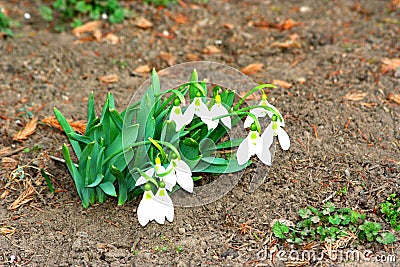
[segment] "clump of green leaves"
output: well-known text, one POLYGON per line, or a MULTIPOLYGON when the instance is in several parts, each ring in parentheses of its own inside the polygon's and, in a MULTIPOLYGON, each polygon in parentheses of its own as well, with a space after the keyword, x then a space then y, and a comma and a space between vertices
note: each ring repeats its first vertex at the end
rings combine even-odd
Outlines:
POLYGON ((300 221, 293 227, 288 226, 280 222, 276 222, 273 227, 274 234, 277 238, 284 239, 290 243, 300 244, 317 240, 323 242, 332 243, 341 238, 350 234, 354 234, 358 236, 359 240, 371 242, 375 241, 384 244, 389 244, 395 242, 395 236, 388 232, 381 232, 382 227, 380 223, 366 221, 366 215, 358 213, 349 208, 336 208, 333 203, 329 202, 324 205, 322 211, 314 207, 309 207, 299 210, 300 221))
POLYGON ((11 27, 11 23, 12 21, 0 8, 0 33, 2 33, 6 35, 6 36, 10 36, 10 37, 14 36, 13 32, 10 27, 11 27))
POLYGON ((126 17, 130 15, 130 11, 122 7, 117 0, 55 0, 51 7, 43 5, 39 8, 39 13, 44 20, 49 21, 55 20, 55 18, 60 19, 57 23, 55 29, 60 31, 65 30, 65 23, 70 22, 72 27, 76 27, 82 25, 85 20, 99 20, 104 14, 110 23, 121 23, 126 17))
POLYGON ((380 205, 381 209, 380 211, 384 214, 385 219, 390 223, 391 227, 397 231, 400 231, 400 196, 399 198, 396 194, 392 194, 387 197, 387 200, 380 205))

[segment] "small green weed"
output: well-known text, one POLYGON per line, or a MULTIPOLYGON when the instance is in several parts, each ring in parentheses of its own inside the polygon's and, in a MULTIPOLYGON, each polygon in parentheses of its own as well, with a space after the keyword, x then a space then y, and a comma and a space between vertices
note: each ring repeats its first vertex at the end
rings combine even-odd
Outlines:
POLYGON ((2 33, 6 35, 6 36, 10 36, 10 37, 14 36, 13 31, 10 29, 11 25, 11 20, 0 8, 0 33, 2 33))
POLYGON ((380 211, 384 214, 385 219, 390 223, 391 227, 397 231, 400 231, 400 197, 396 196, 396 194, 392 194, 388 196, 386 201, 380 205, 381 209, 380 211))
POLYGON ((348 208, 336 208, 333 203, 328 202, 324 206, 322 210, 313 207, 309 207, 299 210, 299 215, 302 219, 293 227, 288 226, 280 222, 276 222, 273 227, 273 232, 276 238, 285 239, 288 243, 301 244, 318 240, 322 242, 332 243, 343 237, 353 234, 357 235, 359 240, 371 242, 375 241, 382 244, 389 244, 395 242, 395 236, 388 232, 381 232, 382 227, 380 223, 366 221, 366 215, 359 213, 348 208))
POLYGON ((83 21, 88 20, 108 19, 110 23, 120 23, 127 17, 131 15, 129 10, 122 7, 117 0, 55 0, 51 7, 43 5, 39 8, 39 13, 44 20, 49 21, 54 21, 56 17, 62 21, 56 21, 55 30, 62 31, 66 29, 65 22, 71 22, 70 26, 74 28, 83 24, 83 21))

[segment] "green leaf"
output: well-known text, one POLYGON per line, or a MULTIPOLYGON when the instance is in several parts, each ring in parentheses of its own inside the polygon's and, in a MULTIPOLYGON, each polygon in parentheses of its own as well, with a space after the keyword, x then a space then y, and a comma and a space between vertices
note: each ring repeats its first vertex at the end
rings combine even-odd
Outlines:
POLYGON ((161 89, 159 77, 155 69, 153 67, 152 71, 152 75, 151 79, 152 81, 152 86, 154 94, 157 95, 161 92, 161 89))
POLYGON ((115 188, 113 184, 114 183, 109 182, 105 182, 100 184, 99 183, 99 187, 102 189, 105 194, 116 197, 117 196, 115 188))
POLYGON ((341 219, 339 215, 335 214, 336 215, 330 216, 329 215, 328 220, 331 224, 338 225, 339 225, 341 221, 341 219))
POLYGON ((229 159, 229 164, 225 165, 216 165, 203 162, 200 161, 198 165, 193 168, 192 167, 192 172, 198 172, 217 173, 231 173, 239 171, 245 168, 251 164, 251 161, 248 161, 248 163, 241 165, 238 164, 236 159, 229 159))
POLYGON ((66 162, 67 167, 69 171, 72 176, 78 193, 82 201, 83 201, 82 195, 81 193, 81 189, 84 188, 84 181, 80 173, 72 161, 70 155, 68 148, 66 144, 64 144, 62 148, 63 152, 63 155, 66 162))
POLYGON ((50 179, 48 175, 43 168, 39 169, 41 170, 41 173, 43 177, 44 177, 47 184, 49 188, 50 192, 54 193, 55 191, 53 187, 50 179))
POLYGON ((53 19, 53 13, 52 9, 45 5, 43 5, 39 7, 39 14, 44 20, 48 21, 52 21, 53 19))
POLYGON ((92 124, 96 117, 95 112, 95 108, 94 95, 93 90, 90 94, 88 102, 87 113, 87 124, 85 132, 85 135, 89 130, 89 129, 92 125, 92 124))
POLYGON ((385 245, 394 243, 396 240, 396 238, 392 233, 388 232, 384 232, 379 235, 381 236, 376 237, 376 240, 377 242, 385 245))
POLYGON ((312 214, 312 213, 308 208, 306 209, 300 209, 299 212, 299 216, 304 219, 305 219, 309 218, 312 214))
POLYGON ((283 239, 285 238, 285 234, 289 233, 289 229, 286 225, 281 223, 278 221, 274 223, 273 228, 273 232, 276 238, 277 237, 283 239))
POLYGON ((202 156, 201 161, 203 161, 207 163, 215 165, 225 165, 225 166, 229 164, 229 161, 223 158, 209 157, 203 157, 202 156))
POLYGON ((104 177, 102 174, 98 174, 96 177, 95 181, 94 181, 90 184, 85 187, 89 187, 87 188, 91 187, 95 187, 101 183, 104 177))
POLYGON ((91 142, 92 142, 92 138, 85 136, 83 136, 74 132, 75 133, 68 133, 67 135, 70 140, 73 140, 78 142, 81 143, 81 144, 86 146, 87 145, 91 142))
MULTIPOLYGON (((67 135, 71 133, 75 133, 75 132, 69 124, 68 122, 62 114, 57 108, 54 108, 54 113, 56 117, 62 128, 67 135)), ((70 139, 71 140, 69 140, 78 159, 81 155, 81 148, 79 142, 75 141, 70 139)))
POLYGON ((190 100, 194 99, 198 90, 195 84, 198 83, 198 75, 196 69, 194 69, 191 75, 190 79, 189 88, 189 92, 190 100))

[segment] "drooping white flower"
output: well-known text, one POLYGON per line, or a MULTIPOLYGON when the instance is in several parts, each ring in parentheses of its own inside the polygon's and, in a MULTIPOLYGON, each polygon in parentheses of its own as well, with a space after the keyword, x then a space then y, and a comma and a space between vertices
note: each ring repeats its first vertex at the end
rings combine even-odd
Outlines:
POLYGON ((269 125, 265 130, 263 134, 265 140, 263 141, 269 148, 273 142, 273 137, 277 135, 281 148, 284 150, 288 150, 290 147, 290 139, 288 135, 282 127, 283 127, 284 123, 280 121, 278 121, 277 115, 273 115, 271 119, 271 123, 269 125))
POLYGON ((192 120, 194 115, 195 109, 191 108, 187 108, 185 112, 186 113, 183 113, 181 108, 179 99, 175 99, 174 101, 174 105, 171 111, 169 119, 174 121, 176 125, 176 131, 180 131, 184 126, 189 124, 192 120))
POLYGON ((242 165, 248 162, 248 161, 252 155, 256 155, 263 163, 267 165, 271 165, 271 155, 269 149, 269 147, 266 142, 266 137, 265 139, 264 134, 260 137, 258 132, 252 127, 254 129, 251 129, 248 135, 242 142, 239 146, 237 153, 237 160, 239 165, 242 165))
POLYGON ((163 182, 160 182, 160 186, 155 196, 152 192, 149 184, 145 185, 143 197, 137 209, 137 213, 139 222, 142 226, 148 225, 146 224, 153 220, 160 224, 164 224, 166 217, 169 222, 173 222, 174 213, 174 209, 173 204, 171 199, 165 190, 163 182))
MULTIPOLYGON (((210 111, 210 115, 212 115, 214 117, 225 115, 226 115, 229 113, 227 109, 222 105, 221 101, 221 97, 218 93, 215 97, 215 102, 213 106, 211 107, 210 111)), ((231 129, 231 119, 228 115, 227 117, 220 118, 213 121, 212 122, 214 123, 212 128, 216 128, 217 127, 220 120, 228 129, 231 129)))
MULTIPOLYGON (((254 114, 257 118, 261 117, 265 117, 267 115, 271 118, 274 113, 269 110, 265 109, 261 107, 257 107, 257 108, 252 109, 251 108, 250 113, 254 114)), ((259 106, 269 107, 273 109, 282 117, 278 110, 272 105, 267 101, 267 97, 265 93, 263 93, 261 103, 260 101, 259 106)), ((251 126, 251 125, 254 121, 252 117, 251 116, 247 116, 244 123, 244 128, 247 128, 251 126)), ((283 125, 284 127, 284 122, 283 125)))
POLYGON ((180 159, 173 159, 167 168, 167 172, 171 171, 170 172, 167 176, 172 175, 170 176, 175 176, 167 181, 165 178, 164 180, 166 184, 166 189, 170 191, 172 190, 176 183, 186 191, 192 193, 194 185, 192 177, 192 173, 190 168, 185 161, 184 161, 180 159), (175 183, 173 183, 169 184, 169 181, 175 181, 175 183))

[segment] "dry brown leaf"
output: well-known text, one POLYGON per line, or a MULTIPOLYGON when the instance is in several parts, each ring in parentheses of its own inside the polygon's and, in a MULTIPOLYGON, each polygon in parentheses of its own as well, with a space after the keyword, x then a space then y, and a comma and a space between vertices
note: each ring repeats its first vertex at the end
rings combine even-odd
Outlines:
POLYGON ((206 46, 205 50, 204 48, 202 52, 205 54, 217 54, 221 52, 221 50, 217 47, 213 45, 210 45, 206 46))
POLYGON ((29 184, 28 188, 14 201, 8 209, 9 210, 14 210, 18 208, 24 204, 28 203, 29 201, 33 200, 35 194, 35 190, 33 186, 29 184))
POLYGON ((9 154, 7 153, 11 152, 11 148, 9 147, 3 147, 5 148, 1 148, 0 151, 0 156, 2 155, 9 154))
POLYGON ((178 13, 174 16, 171 16, 171 17, 176 23, 183 24, 188 24, 190 21, 188 17, 184 15, 178 13))
POLYGON ((142 17, 138 17, 140 18, 137 18, 134 24, 138 27, 143 29, 147 29, 152 27, 154 25, 151 22, 146 19, 142 17))
POLYGON ((382 67, 382 72, 386 72, 390 70, 396 70, 396 68, 400 67, 400 58, 396 59, 383 58, 381 60, 384 65, 382 67))
POLYGON ((151 71, 151 68, 147 65, 142 65, 138 67, 134 70, 134 72, 139 73, 147 73, 151 71))
POLYGON ((10 157, 3 157, 1 161, 1 168, 5 170, 13 170, 17 167, 19 162, 16 160, 10 157))
POLYGON ((224 28, 229 29, 231 30, 235 28, 236 27, 232 24, 230 23, 226 23, 222 26, 224 26, 224 28))
POLYGON ((301 43, 295 40, 288 40, 284 42, 275 42, 270 45, 271 48, 276 47, 283 49, 300 48, 301 48, 301 43))
POLYGON ((398 104, 400 105, 400 94, 396 94, 390 93, 389 94, 387 98, 389 100, 393 101, 398 104))
MULTIPOLYGON (((83 135, 86 129, 86 122, 82 121, 77 121, 67 120, 69 124, 73 129, 76 132, 83 135)), ((60 130, 60 131, 64 131, 63 130, 58 121, 55 117, 47 117, 43 119, 42 118, 42 122, 50 125, 60 130)))
POLYGON ((260 71, 263 67, 264 64, 260 63, 253 63, 251 64, 250 64, 240 70, 243 73, 247 75, 251 75, 256 73, 260 71))
POLYGON ((11 194, 11 192, 7 190, 5 190, 0 196, 0 198, 1 200, 6 198, 7 196, 11 194))
POLYGON ((79 39, 74 41, 73 43, 74 45, 83 43, 87 42, 91 42, 95 41, 95 37, 93 36, 88 36, 80 38, 79 39))
POLYGON ((301 23, 296 22, 293 20, 289 18, 279 25, 279 28, 282 30, 288 30, 294 27, 299 25, 301 23))
POLYGON ((112 43, 110 44, 119 44, 120 42, 120 37, 119 37, 112 33, 107 33, 109 34, 106 34, 104 38, 110 42, 112 43))
POLYGON ((119 78, 117 74, 109 74, 111 75, 100 76, 96 78, 101 82, 106 83, 113 83, 118 82, 119 78))
POLYGON ((377 103, 373 102, 361 102, 360 104, 365 107, 374 107, 378 105, 377 103))
POLYGON ((189 53, 188 55, 187 53, 187 58, 191 61, 198 61, 200 60, 200 56, 196 54, 189 53))
POLYGON ((167 62, 168 65, 171 66, 175 64, 177 57, 169 53, 165 52, 161 52, 160 55, 161 59, 162 59, 167 62))
POLYGON ((100 29, 98 29, 93 32, 93 36, 97 41, 101 41, 101 40, 103 37, 103 35, 100 29))
POLYGON ((16 231, 16 229, 10 226, 6 226, 4 227, 0 227, 0 233, 3 235, 7 235, 14 234, 16 231))
POLYGON ((292 84, 285 81, 279 80, 273 80, 272 84, 279 86, 285 89, 288 89, 292 87, 292 84))
MULTIPOLYGON (((261 100, 261 95, 259 94, 254 93, 250 95, 245 99, 248 100, 261 100)), ((238 93, 239 97, 242 98, 248 93, 248 91, 245 91, 238 93)))
POLYGON ((25 127, 25 128, 13 136, 13 140, 20 142, 21 142, 24 140, 28 139, 28 137, 34 133, 36 129, 37 123, 37 118, 33 118, 25 127))
POLYGON ((72 30, 72 32, 75 36, 79 36, 83 33, 89 32, 93 32, 97 30, 102 26, 102 22, 98 20, 96 21, 91 21, 83 25, 77 27, 72 30))
POLYGON ((344 97, 344 99, 351 101, 358 101, 364 99, 367 95, 368 93, 366 92, 358 91, 356 92, 351 92, 347 93, 344 97))

